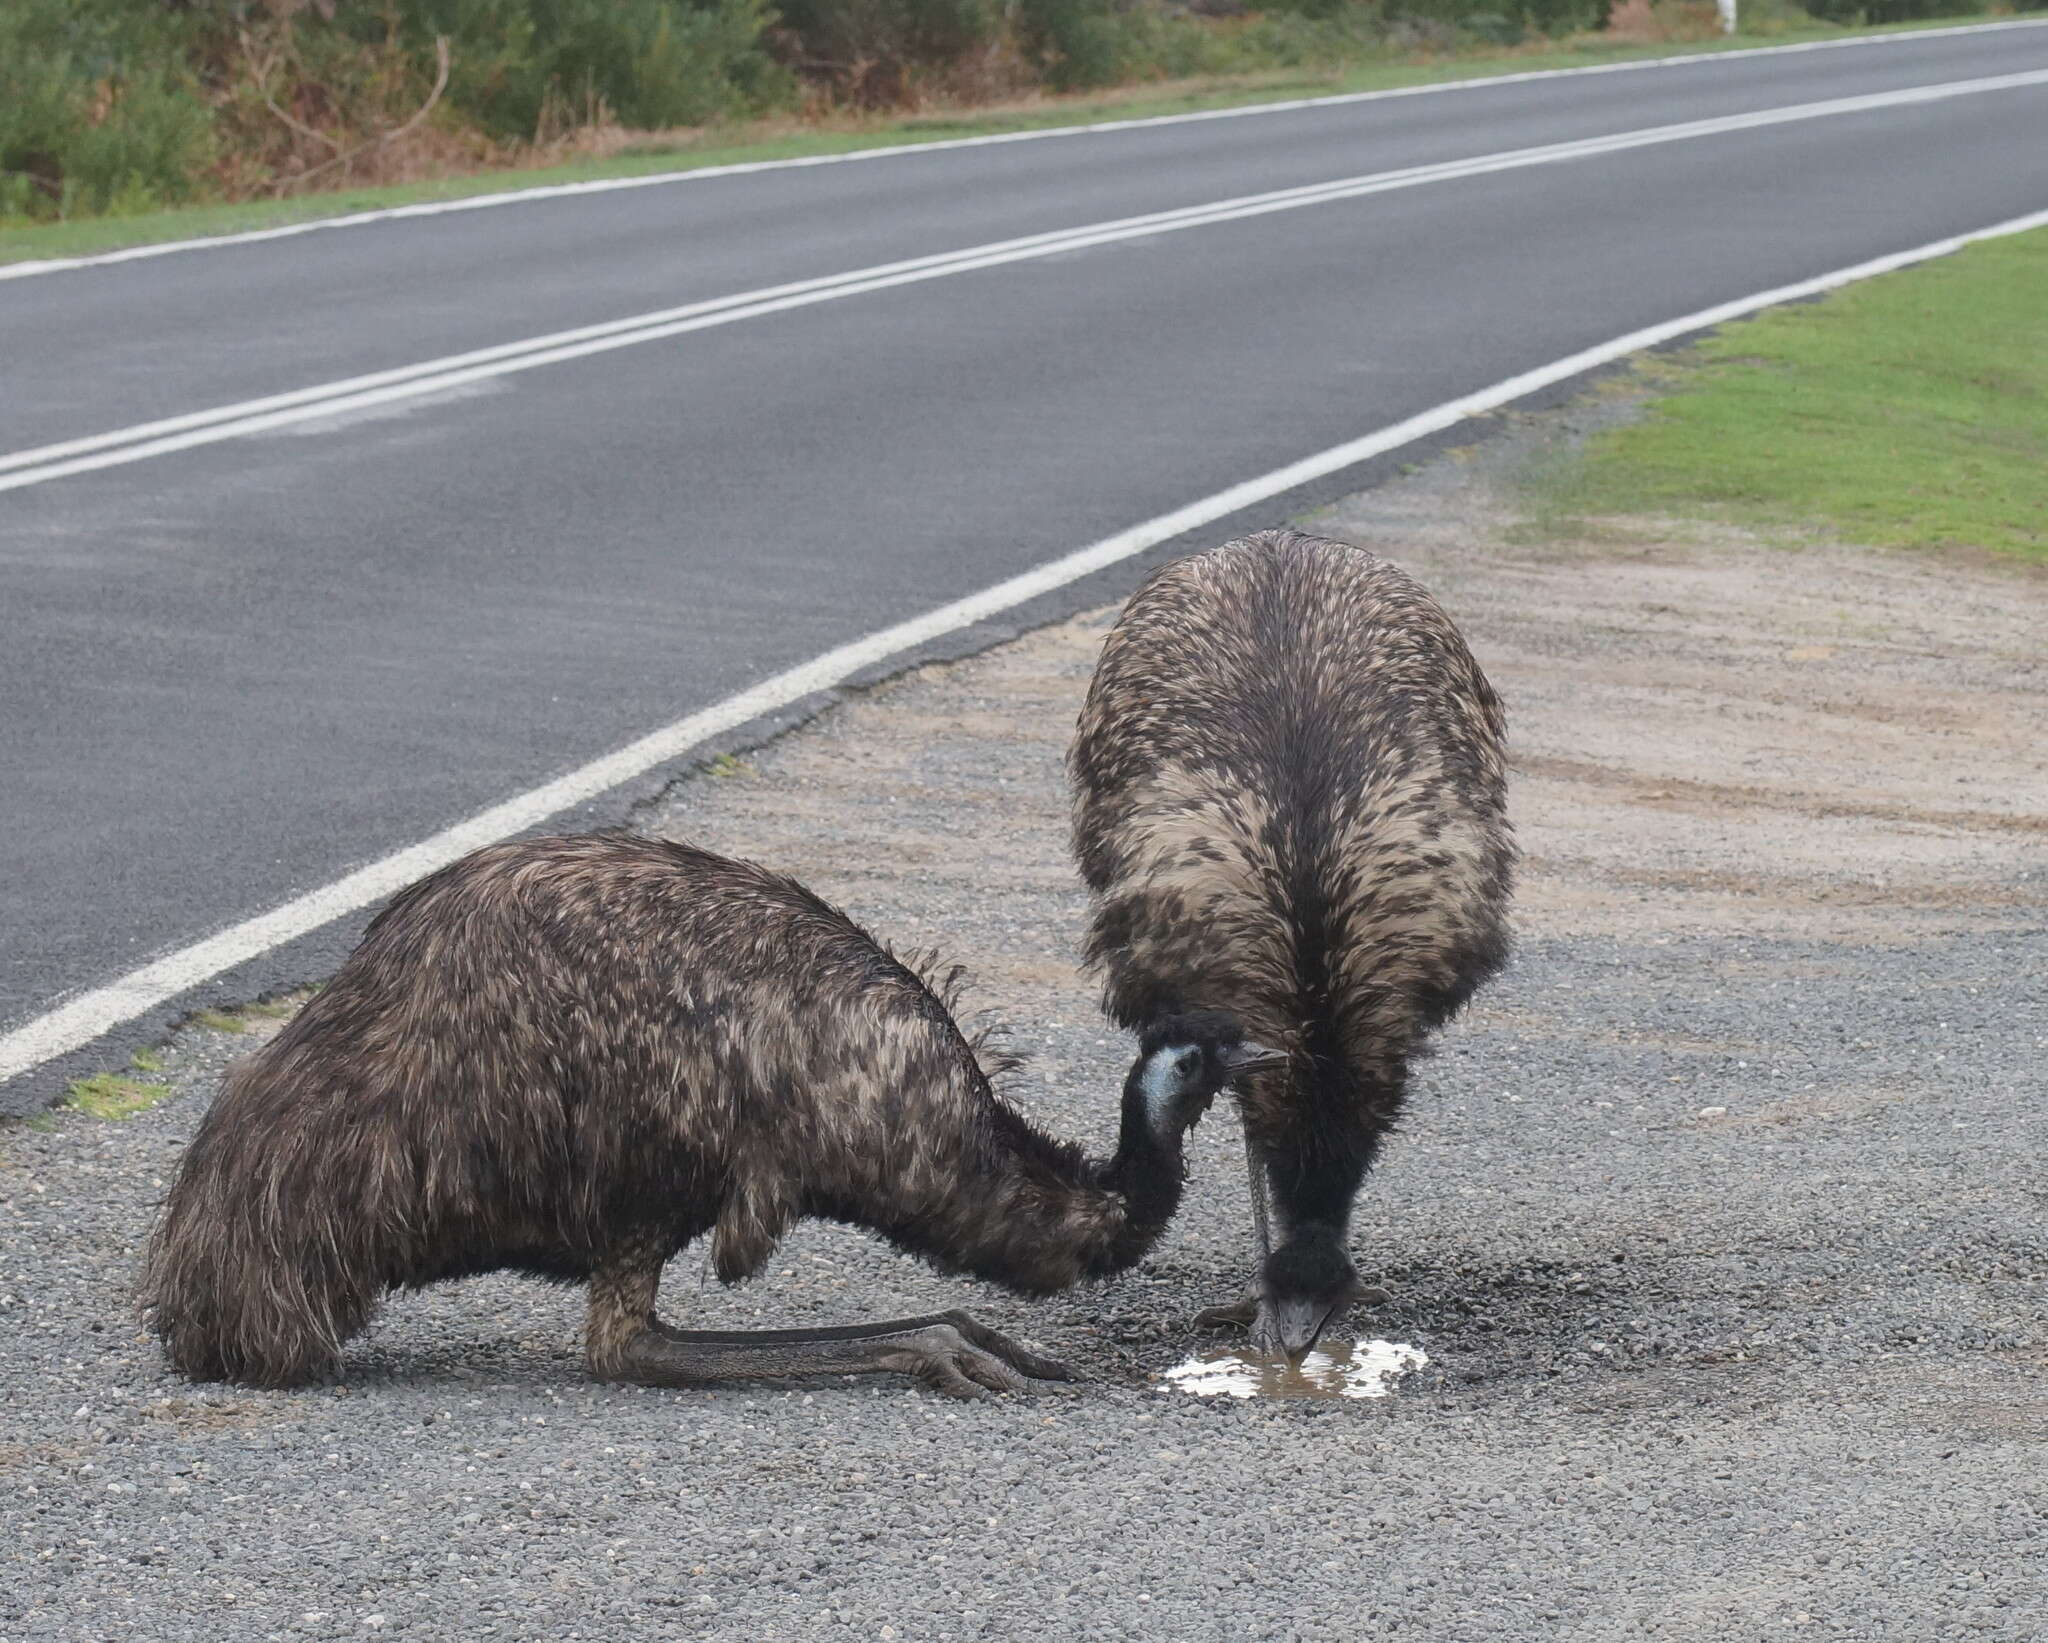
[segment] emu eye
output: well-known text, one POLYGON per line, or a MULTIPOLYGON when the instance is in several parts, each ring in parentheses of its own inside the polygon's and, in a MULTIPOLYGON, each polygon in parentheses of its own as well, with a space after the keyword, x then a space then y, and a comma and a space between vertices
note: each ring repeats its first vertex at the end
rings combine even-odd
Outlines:
POLYGON ((1199 1049, 1190 1048, 1181 1052, 1177 1060, 1176 1067, 1179 1074, 1187 1078, 1192 1078, 1199 1072, 1203 1055, 1199 1049))

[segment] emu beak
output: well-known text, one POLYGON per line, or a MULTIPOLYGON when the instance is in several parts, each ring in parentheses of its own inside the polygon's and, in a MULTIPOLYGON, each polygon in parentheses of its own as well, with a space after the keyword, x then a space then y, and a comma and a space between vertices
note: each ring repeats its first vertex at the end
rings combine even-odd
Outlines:
POLYGON ((1228 1075, 1232 1080, 1245 1075, 1284 1067, 1291 1059, 1287 1052, 1248 1041, 1244 1041, 1223 1052, 1222 1061, 1228 1075))
POLYGON ((1333 1302, 1322 1297, 1260 1297, 1250 1333, 1251 1344, 1258 1351, 1267 1355, 1282 1354, 1297 1365, 1340 1314, 1347 1310, 1352 1297, 1345 1295, 1333 1302))

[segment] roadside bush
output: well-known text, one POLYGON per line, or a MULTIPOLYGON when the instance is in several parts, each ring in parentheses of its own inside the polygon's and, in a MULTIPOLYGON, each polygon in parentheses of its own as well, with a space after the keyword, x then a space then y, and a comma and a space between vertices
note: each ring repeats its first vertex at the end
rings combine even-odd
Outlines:
POLYGON ((197 83, 185 63, 173 20, 159 11, 111 0, 9 0, 0 7, 0 214, 55 218, 182 201, 197 192, 213 152, 211 120, 197 83))
POLYGON ((1560 36, 1601 29, 1607 20, 1610 0, 1476 0, 1389 0, 1389 16, 1407 20, 1427 21, 1448 25, 1467 35, 1511 46, 1530 36, 1560 36))
POLYGON ((1387 53, 1390 30, 1377 4, 1345 0, 1302 0, 1232 16, 1170 11, 1153 4, 1095 0, 1019 0, 1017 23, 1021 41, 1044 83, 1058 91, 1082 90, 1145 79, 1332 67, 1387 53))
POLYGON ((287 191, 308 182, 380 182, 473 169, 590 128, 664 129, 765 112, 796 101, 796 81, 766 50, 767 0, 184 0, 189 53, 210 93, 226 156, 215 180, 227 195, 287 191))
POLYGON ((606 120, 641 130, 697 125, 788 105, 796 99, 796 81, 768 54, 762 38, 771 15, 766 0, 400 0, 389 0, 388 10, 345 13, 358 37, 398 33, 423 57, 439 36, 450 40, 449 104, 501 140, 536 140, 606 120))
POLYGON ((1017 77, 1006 59, 1007 19, 1002 0, 779 0, 784 54, 805 77, 821 84, 829 95, 858 107, 883 107, 917 101, 923 85, 938 80, 958 81, 979 59, 997 79, 1017 77))
MULTIPOLYGON (((1845 24, 1884 24, 1950 16, 1972 15, 1985 9, 1981 0, 1805 0, 1805 8, 1811 16, 1824 21, 1845 24)), ((2023 3, 2014 9, 2033 9, 2023 3)))
POLYGON ((1112 0, 1019 0, 1017 23, 1021 41, 1049 87, 1057 91, 1091 89, 1135 78, 1141 64, 1159 60, 1158 42, 1145 40, 1147 18, 1112 0))

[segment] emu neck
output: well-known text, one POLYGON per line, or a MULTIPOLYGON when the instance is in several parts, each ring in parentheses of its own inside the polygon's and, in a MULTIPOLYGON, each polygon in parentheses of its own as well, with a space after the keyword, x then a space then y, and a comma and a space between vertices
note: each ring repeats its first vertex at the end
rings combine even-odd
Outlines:
POLYGON ((1179 1206, 1183 1181, 1180 1112, 1163 1125, 1148 1111, 1144 1091, 1133 1079, 1124 1086, 1120 1143, 1112 1157, 1090 1159, 1074 1144, 1049 1136, 1003 1102, 987 1099, 975 1119, 955 1132, 930 1136, 932 1155, 893 1149, 860 1156, 839 1184, 807 1198, 803 1211, 866 1225, 946 1271, 967 1271, 1024 1294, 1044 1295, 1128 1269, 1149 1251, 1179 1206))
POLYGON ((1178 1208, 1185 1184, 1184 1127, 1167 1109, 1157 1093, 1147 1088, 1142 1061, 1131 1073, 1124 1087, 1119 1144, 1103 1175, 1104 1185, 1121 1196, 1128 1207, 1128 1223, 1124 1240, 1137 1246, 1124 1264, 1135 1262, 1165 1228, 1178 1208))

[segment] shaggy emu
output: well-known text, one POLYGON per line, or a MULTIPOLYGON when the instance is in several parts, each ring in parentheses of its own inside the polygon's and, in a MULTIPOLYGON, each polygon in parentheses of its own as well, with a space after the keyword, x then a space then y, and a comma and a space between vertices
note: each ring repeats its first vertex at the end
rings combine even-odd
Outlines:
POLYGON ((1035 1296, 1128 1268, 1152 1247, 1181 1200, 1183 1135, 1232 1075, 1278 1062, 1217 1014, 1156 1023, 1125 1085, 1119 1148, 1103 1163, 1041 1133, 996 1094, 938 991, 841 913, 787 877, 681 845, 616 833, 521 841, 487 848, 408 888, 383 911, 334 978, 283 1031, 233 1071, 189 1148, 146 1262, 143 1302, 174 1366, 190 1378, 284 1387, 327 1371, 386 1291, 507 1268, 589 1286, 587 1362, 597 1376, 659 1384, 817 1372, 898 1371, 959 1397, 1067 1373, 957 1312, 840 1329, 729 1334, 673 1331, 653 1314, 663 1264, 704 1232, 724 1283, 753 1275, 800 1216, 867 1226, 944 1270, 970 1272, 1035 1296))
POLYGON ((1504 960, 1515 845, 1505 815, 1502 708, 1449 618, 1416 581, 1370 552, 1288 531, 1268 531, 1165 566, 1139 587, 1106 640, 1068 760, 1075 789, 1073 849, 1096 904, 1085 954, 1104 975, 1107 1014, 1135 1029, 1190 1009, 1229 1008, 1254 1036, 1289 1053, 1286 1067, 1247 1081, 1240 1093, 1261 1262, 1250 1300, 1204 1318, 1250 1323, 1259 1349, 1301 1355, 1362 1290, 1344 1247, 1352 1199, 1402 1104, 1409 1060, 1504 960), (1269 1189, 1279 1226, 1268 1227, 1269 1189))

